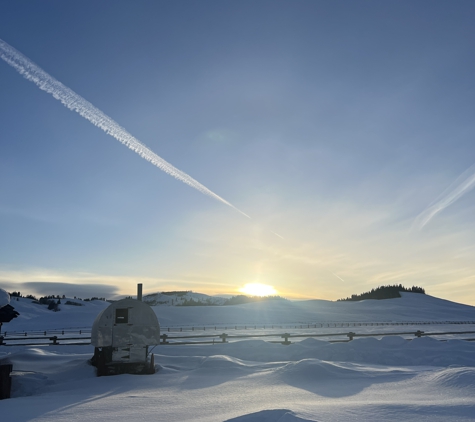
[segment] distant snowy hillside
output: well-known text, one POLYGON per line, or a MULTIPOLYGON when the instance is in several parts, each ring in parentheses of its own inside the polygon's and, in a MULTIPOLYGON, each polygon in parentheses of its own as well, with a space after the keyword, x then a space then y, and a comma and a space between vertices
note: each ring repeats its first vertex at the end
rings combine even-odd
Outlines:
MULTIPOLYGON (((212 299, 216 305, 222 304, 226 299, 190 292, 185 295, 154 294, 145 296, 144 301, 150 304, 156 303, 152 307, 157 316, 162 327, 201 325, 223 326, 227 325, 304 324, 324 322, 395 322, 422 321, 475 321, 475 307, 460 304, 417 293, 403 293, 401 298, 381 300, 368 300, 356 302, 334 302, 322 300, 297 301, 281 300, 266 301, 232 306, 174 306, 188 300, 201 301, 207 305, 212 299)), ((31 299, 24 298, 14 299, 10 303, 21 315, 3 327, 4 331, 39 330, 62 328, 82 328, 91 327, 95 318, 109 303, 101 300, 85 301, 70 299, 62 299, 59 312, 48 311, 47 306, 33 303, 31 299), (83 305, 79 306, 66 305, 67 300, 83 305)))
POLYGON ((205 294, 197 293, 190 291, 185 291, 181 292, 167 292, 148 294, 143 297, 143 301, 151 306, 158 306, 162 305, 169 306, 206 305, 223 305, 227 299, 222 297, 214 296, 209 296, 205 294))
POLYGON ((475 307, 460 304, 417 293, 401 293, 401 298, 381 300, 368 300, 356 302, 336 302, 321 300, 295 301, 268 301, 232 306, 186 307, 166 307, 153 306, 161 324, 165 326, 174 326, 186 324, 194 324, 198 320, 205 325, 260 324, 280 324, 330 322, 348 322, 352 321, 361 322, 428 321, 443 321, 470 320, 475 321, 475 307))
POLYGON ((0 288, 0 308, 10 303, 10 297, 8 293, 4 290, 0 288))
POLYGON ((54 312, 45 305, 34 303, 31 298, 12 298, 10 303, 20 314, 16 319, 7 324, 2 327, 2 331, 22 331, 41 330, 61 328, 90 328, 97 314, 110 304, 102 300, 85 301, 70 299, 61 299, 61 303, 59 306, 60 312, 54 312), (82 306, 66 305, 67 300, 84 305, 82 306))

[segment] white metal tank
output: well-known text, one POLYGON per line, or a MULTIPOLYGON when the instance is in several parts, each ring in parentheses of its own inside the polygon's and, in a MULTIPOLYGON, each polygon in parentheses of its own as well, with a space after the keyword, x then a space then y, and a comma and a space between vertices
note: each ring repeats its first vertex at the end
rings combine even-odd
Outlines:
POLYGON ((131 299, 123 299, 113 303, 99 314, 94 321, 91 334, 91 343, 96 348, 92 362, 98 369, 98 375, 105 375, 113 373, 136 372, 143 370, 148 373, 152 363, 148 364, 148 346, 158 345, 160 341, 160 326, 157 318, 151 307, 139 300, 131 299))

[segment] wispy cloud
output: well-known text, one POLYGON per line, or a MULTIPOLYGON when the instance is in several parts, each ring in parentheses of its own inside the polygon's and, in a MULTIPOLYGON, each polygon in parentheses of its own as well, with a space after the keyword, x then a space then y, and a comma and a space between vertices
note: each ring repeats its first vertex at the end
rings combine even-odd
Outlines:
POLYGON ((137 283, 143 283, 145 294, 171 290, 193 290, 202 293, 210 294, 223 293, 233 293, 237 287, 231 287, 218 278, 208 275, 204 276, 201 274, 184 272, 171 278, 157 277, 131 276, 111 274, 104 274, 76 271, 61 271, 45 268, 11 269, 0 267, 0 287, 8 291, 20 291, 24 294, 46 295, 50 294, 85 297, 97 296, 113 299, 122 295, 131 295, 135 294, 137 283))
MULTIPOLYGON (((45 268, 11 269, 7 268, 0 268, 0 287, 9 290, 26 290, 25 293, 46 294, 66 294, 70 293, 79 296, 82 294, 86 297, 87 293, 79 293, 79 290, 88 292, 101 290, 103 292, 102 296, 108 295, 126 294, 134 291, 134 287, 137 282, 148 283, 152 282, 156 283, 158 279, 121 276, 110 274, 99 274, 77 271, 64 272, 45 268)), ((89 296, 97 294, 89 293, 89 296)))
POLYGON ((449 206, 465 194, 475 187, 475 164, 459 176, 456 180, 449 188, 445 190, 437 200, 417 216, 413 224, 413 228, 421 229, 437 214, 449 206))
POLYGON ((61 102, 67 108, 77 113, 96 126, 163 171, 204 194, 209 196, 233 208, 248 218, 249 216, 224 199, 213 192, 184 172, 178 169, 160 157, 128 132, 115 121, 82 97, 61 83, 7 43, 0 39, 0 57, 28 80, 36 84, 40 89, 45 91, 61 102))

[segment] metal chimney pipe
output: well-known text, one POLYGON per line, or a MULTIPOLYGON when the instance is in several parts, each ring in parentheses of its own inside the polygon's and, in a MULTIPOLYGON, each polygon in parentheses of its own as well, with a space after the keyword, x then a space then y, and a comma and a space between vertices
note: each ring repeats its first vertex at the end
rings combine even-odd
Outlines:
POLYGON ((137 299, 138 301, 142 301, 142 285, 143 287, 142 283, 139 283, 137 286, 137 299))

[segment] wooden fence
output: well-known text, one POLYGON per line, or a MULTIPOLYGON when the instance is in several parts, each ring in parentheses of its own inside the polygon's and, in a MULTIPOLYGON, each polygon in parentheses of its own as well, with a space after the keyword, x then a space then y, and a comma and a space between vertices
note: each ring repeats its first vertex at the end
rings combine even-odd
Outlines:
MULTIPOLYGON (((161 327, 161 332, 179 332, 214 331, 226 331, 233 330, 237 331, 248 330, 274 330, 279 329, 283 330, 300 329, 335 328, 342 328, 378 326, 416 326, 439 325, 475 325, 475 321, 409 321, 397 322, 393 321, 381 322, 332 322, 328 322, 289 324, 249 324, 245 325, 225 324, 218 324, 194 326, 177 326, 161 327)), ((66 328, 43 330, 19 331, 5 331, 0 334, 5 339, 16 337, 27 337, 31 338, 41 336, 87 335, 91 333, 91 327, 81 327, 73 328, 66 328)))
MULTIPOLYGON (((244 339, 261 339, 273 343, 279 343, 284 345, 288 345, 292 343, 291 339, 317 338, 321 338, 331 343, 340 342, 348 342, 358 337, 371 337, 402 336, 411 338, 428 336, 429 337, 458 336, 475 335, 475 331, 428 332, 417 330, 418 331, 400 332, 366 333, 345 332, 333 333, 276 333, 244 334, 232 335, 225 333, 220 334, 182 335, 177 335, 161 334, 161 345, 216 344, 228 343, 244 339)), ((91 337, 89 336, 72 337, 60 335, 49 336, 44 334, 43 336, 30 336, 8 337, 0 336, 0 346, 35 346, 58 345, 90 345, 91 337)), ((475 341, 475 337, 463 338, 456 337, 458 339, 468 341, 475 341)))

